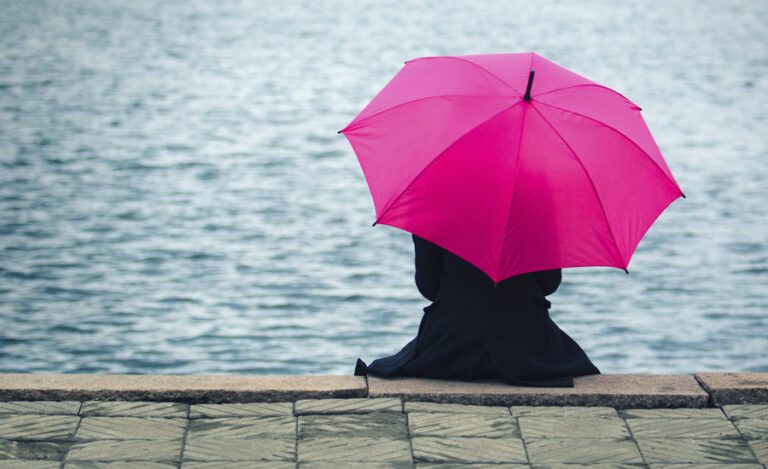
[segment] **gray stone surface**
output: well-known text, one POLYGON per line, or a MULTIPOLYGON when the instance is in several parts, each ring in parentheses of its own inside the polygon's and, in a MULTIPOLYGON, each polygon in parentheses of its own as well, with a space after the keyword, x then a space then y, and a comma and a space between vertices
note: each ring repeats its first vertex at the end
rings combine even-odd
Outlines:
POLYGON ((643 463, 642 458, 634 441, 627 439, 587 439, 565 438, 539 438, 532 440, 525 440, 527 450, 531 462, 535 464, 558 463, 575 463, 584 464, 607 463, 643 463))
POLYGON ((84 417, 99 416, 114 416, 147 417, 186 418, 188 414, 188 405, 183 403, 163 402, 136 402, 114 401, 87 401, 82 404, 79 414, 84 417))
POLYGON ((0 438, 14 440, 63 440, 70 439, 74 434, 80 421, 80 417, 65 415, 26 415, 28 414, 16 415, 11 414, 9 415, 0 415, 0 438))
MULTIPOLYGON (((584 464, 549 463, 545 464, 534 464, 531 469, 637 469, 646 468, 646 465, 637 463, 606 463, 584 464)), ((694 469, 692 468, 685 468, 688 469, 694 469)))
POLYGON ((4 469, 59 469, 61 464, 57 462, 47 461, 38 461, 16 460, 4 460, 0 462, 0 466, 4 469))
POLYGON ((122 461, 173 462, 179 462, 182 444, 182 440, 98 440, 74 444, 70 449, 66 457, 66 462, 83 461, 97 461, 101 462, 122 461))
MULTIPOLYGON (((211 462, 216 461, 290 461, 295 460, 295 440, 291 438, 266 437, 239 439, 193 438, 188 440, 184 449, 183 459, 185 463, 195 461, 211 462)), ((248 466, 242 463, 241 467, 248 466)))
POLYGON ((659 419, 657 418, 670 419, 727 419, 726 414, 719 408, 678 408, 674 409, 623 409, 618 412, 626 419, 646 418, 659 419))
POLYGON ((203 375, 199 376, 177 375, 97 375, 75 374, 1 374, 0 379, 0 401, 27 400, 113 400, 136 401, 159 401, 197 403, 255 402, 262 401, 270 402, 314 398, 367 397, 367 392, 365 376, 282 376, 278 375, 262 376, 203 375))
POLYGON ((752 440, 748 441, 748 443, 753 452, 756 456, 759 462, 768 465, 768 440, 752 440))
POLYGON ((3 464, 2 460, 13 459, 31 459, 54 460, 62 460, 69 448, 69 443, 46 441, 19 441, 0 439, 0 468, 3 464))
POLYGON ((404 408, 405 412, 451 413, 459 413, 480 414, 506 416, 510 415, 509 408, 504 406, 491 406, 473 405, 429 402, 409 401, 404 401, 404 408))
POLYGON ((768 419, 768 405, 760 405, 748 404, 746 405, 736 404, 734 405, 724 405, 722 408, 727 417, 733 420, 746 419, 744 418, 763 419, 768 419))
POLYGON ((581 418, 585 417, 608 418, 616 418, 619 416, 616 409, 612 407, 598 406, 590 406, 586 407, 574 406, 513 406, 510 408, 512 415, 519 417, 523 416, 546 417, 568 417, 581 418))
POLYGON ((401 400, 397 398, 353 398, 349 399, 320 399, 298 400, 295 407, 295 412, 297 415, 320 414, 359 413, 380 412, 384 411, 401 413, 403 409, 401 400))
MULTIPOLYGON (((414 467, 412 463, 405 462, 399 463, 394 462, 392 463, 355 462, 345 462, 341 464, 337 461, 310 461, 308 462, 302 462, 298 464, 298 469, 413 469, 414 467)), ((505 469, 503 468, 495 468, 498 469, 505 469)))
POLYGON ((11 401, 9 402, 0 402, 0 414, 31 414, 54 415, 77 415, 82 403, 78 401, 11 401))
POLYGON ((298 458, 299 462, 320 461, 357 462, 367 461, 380 463, 383 462, 396 462, 407 463, 411 462, 410 446, 407 440, 402 439, 360 437, 347 435, 342 437, 300 439, 298 443, 298 458))
POLYGON ((610 438, 614 439, 630 437, 630 434, 621 418, 602 418, 542 417, 524 416, 518 418, 521 433, 525 440, 541 438, 610 438))
POLYGON ((288 401, 284 402, 265 402, 243 403, 217 404, 199 404, 191 406, 189 416, 192 419, 203 418, 261 416, 269 416, 292 415, 293 411, 293 402, 288 401))
POLYGON ((674 438, 636 438, 637 443, 644 458, 647 463, 721 463, 758 462, 745 440, 711 439, 674 438))
MULTIPOLYGON (((244 465, 248 469, 296 469, 296 463, 285 461, 247 461, 247 466, 241 461, 226 461, 204 462, 197 462, 193 461, 183 463, 181 467, 183 469, 243 469, 244 465)), ((339 469, 337 466, 333 469, 339 469)))
POLYGON ((711 402, 718 407, 729 404, 768 404, 768 372, 723 372, 719 373, 707 372, 699 372, 694 375, 711 397, 711 402))
POLYGON ((124 417, 87 417, 82 420, 75 436, 76 439, 81 441, 94 440, 163 440, 182 439, 187 423, 186 419, 124 417))
POLYGON ((447 437, 413 437, 412 440, 414 461, 418 462, 449 463, 503 463, 516 462, 523 463, 527 461, 522 439, 517 438, 469 438, 447 437))
POLYGON ((653 463, 648 465, 649 469, 765 469, 762 465, 755 463, 738 463, 732 464, 710 463, 653 463))
POLYGON ((222 418, 191 420, 189 424, 188 439, 193 440, 199 438, 225 439, 248 438, 274 436, 291 438, 295 437, 296 427, 295 417, 289 416, 258 416, 256 417, 222 418))
POLYGON ((416 465, 416 469, 528 469, 531 467, 527 464, 515 463, 502 464, 481 463, 420 463, 416 465))
POLYGON ((599 406, 647 408, 662 407, 703 407, 707 405, 709 397, 692 375, 599 374, 575 377, 573 388, 551 387, 553 388, 513 386, 491 381, 466 382, 406 377, 385 379, 373 376, 368 377, 369 397, 400 397, 409 400, 486 405, 520 405, 599 406))
POLYGON ((88 462, 69 462, 64 465, 64 469, 174 469, 178 467, 176 464, 166 463, 159 463, 143 461, 128 461, 106 462, 96 462, 90 461, 88 462))
POLYGON ((735 420, 734 423, 745 439, 768 439, 768 419, 757 419, 748 418, 744 419, 735 420))
POLYGON ((413 412, 408 414, 408 423, 411 436, 473 437, 504 438, 502 437, 519 438, 520 433, 514 418, 510 415, 496 415, 457 413, 433 413, 413 412))
POLYGON ((224 404, 132 401, 54 402, 17 401, 5 403, 0 416, 0 467, 33 467, 39 463, 72 468, 147 469, 169 467, 220 469, 247 467, 332 469, 476 468, 529 467, 533 469, 637 469, 645 467, 676 469, 752 468, 768 463, 768 404, 727 404, 720 408, 667 408, 553 405, 505 405, 487 406, 407 400, 395 397, 321 401, 309 399, 224 404))
POLYGON ((642 419, 627 419, 627 423, 634 438, 681 438, 726 439, 739 439, 740 435, 733 423, 725 419, 678 419, 644 418, 642 419))
POLYGON ((347 415, 307 415, 298 417, 298 435, 299 439, 324 437, 329 438, 354 437, 363 437, 397 439, 407 439, 407 431, 405 415, 390 413, 371 413, 369 414, 347 415))
MULTIPOLYGON (((694 375, 605 374, 576 377, 574 388, 551 388, 511 386, 498 381, 480 381, 472 382, 422 379, 417 378, 385 379, 374 377, 348 376, 229 376, 35 374, 0 374, 0 401, 71 401, 59 404, 37 403, 31 405, 60 407, 56 413, 73 414, 72 402, 85 400, 160 401, 201 404, 214 403, 279 402, 311 399, 402 397, 411 401, 490 405, 581 406, 606 406, 620 408, 690 408, 732 404, 768 404, 768 373, 748 372, 724 373, 701 372, 694 375)), ((12 410, 0 405, 0 413, 55 413, 50 410, 19 412, 12 410)))

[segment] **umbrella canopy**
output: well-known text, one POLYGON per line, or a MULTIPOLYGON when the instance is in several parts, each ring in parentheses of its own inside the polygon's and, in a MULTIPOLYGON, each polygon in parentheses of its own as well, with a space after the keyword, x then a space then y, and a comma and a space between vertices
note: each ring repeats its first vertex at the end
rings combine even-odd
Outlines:
POLYGON ((346 136, 358 158, 373 200, 377 223, 397 227, 431 241, 475 265, 495 282, 526 272, 566 267, 609 266, 626 270, 634 250, 653 222, 671 202, 683 195, 643 119, 639 107, 624 96, 532 53, 424 57, 410 60, 341 132, 346 136))

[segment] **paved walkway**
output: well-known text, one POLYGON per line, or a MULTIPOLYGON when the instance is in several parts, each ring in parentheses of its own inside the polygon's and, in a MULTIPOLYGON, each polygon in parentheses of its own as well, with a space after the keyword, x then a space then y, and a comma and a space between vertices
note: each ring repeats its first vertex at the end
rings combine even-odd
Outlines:
POLYGON ((721 468, 766 469, 768 462, 768 405, 726 405, 706 408, 636 409, 607 407, 481 406, 408 401, 400 398, 348 398, 344 399, 301 399, 294 401, 235 404, 192 404, 163 402, 93 401, 26 401, 0 402, 0 468, 50 469, 119 468, 312 468, 316 469, 371 468, 566 468, 721 468))

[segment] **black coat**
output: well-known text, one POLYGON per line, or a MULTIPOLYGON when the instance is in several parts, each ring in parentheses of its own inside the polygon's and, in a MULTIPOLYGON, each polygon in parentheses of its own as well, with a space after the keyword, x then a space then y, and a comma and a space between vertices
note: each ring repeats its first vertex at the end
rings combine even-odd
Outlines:
POLYGON ((579 345, 550 319, 548 310, 550 303, 545 297, 555 292, 561 281, 561 269, 528 273, 508 278, 496 285, 484 272, 466 261, 430 242, 414 235, 416 273, 415 280, 419 292, 432 303, 425 308, 417 336, 394 355, 376 359, 369 366, 358 358, 354 374, 385 377, 406 376, 469 381, 479 379, 497 379, 513 385, 569 387, 574 386, 573 377, 600 373, 579 345))

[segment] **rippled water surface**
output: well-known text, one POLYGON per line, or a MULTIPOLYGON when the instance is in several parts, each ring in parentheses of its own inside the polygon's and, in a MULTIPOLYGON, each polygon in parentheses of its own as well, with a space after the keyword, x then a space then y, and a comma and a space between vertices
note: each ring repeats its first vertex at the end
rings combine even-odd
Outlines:
POLYGON ((414 286, 411 236, 390 226, 372 226, 373 206, 353 151, 338 133, 408 59, 425 55, 534 51, 626 95, 642 107, 645 118, 687 198, 676 201, 653 226, 631 260, 630 275, 610 268, 566 269, 561 289, 552 297, 551 318, 580 343, 603 373, 768 370, 768 204, 767 175, 768 2, 595 2, 356 2, 162 1, 158 2, 0 1, 0 370, 37 372, 351 374, 358 355, 366 361, 398 351, 416 332, 425 302, 414 286))

